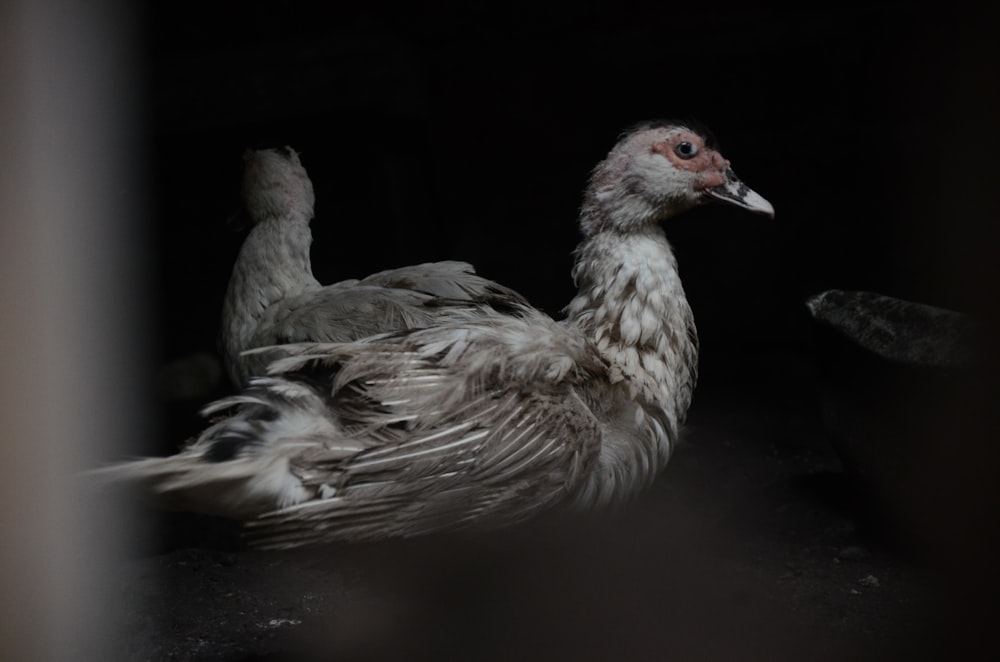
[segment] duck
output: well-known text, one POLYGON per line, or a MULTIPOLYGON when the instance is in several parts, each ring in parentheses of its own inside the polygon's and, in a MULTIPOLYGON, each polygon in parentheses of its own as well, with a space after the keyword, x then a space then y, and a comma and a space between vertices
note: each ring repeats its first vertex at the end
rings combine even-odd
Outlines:
POLYGON ((290 145, 275 149, 246 150, 241 195, 246 218, 251 228, 240 249, 231 274, 222 309, 219 342, 225 369, 234 387, 245 388, 253 377, 266 374, 267 356, 247 351, 259 347, 299 342, 348 342, 385 332, 433 325, 437 319, 474 314, 480 304, 527 306, 528 302, 516 292, 478 275, 471 264, 457 261, 433 262, 384 270, 361 279, 348 279, 323 286, 314 276, 309 252, 313 241, 310 225, 314 217, 315 196, 312 182, 297 152, 290 145))
MULTIPOLYGON (((254 548, 285 549, 317 544, 403 538, 458 528, 511 526, 555 508, 587 511, 627 502, 648 487, 664 468, 677 444, 697 380, 698 336, 663 223, 685 211, 714 200, 773 218, 773 205, 738 179, 707 130, 688 122, 656 121, 629 128, 591 173, 579 214, 580 239, 572 272, 577 291, 558 321, 515 296, 512 305, 495 307, 468 299, 463 314, 347 340, 290 342, 247 350, 267 364, 265 374, 254 376, 242 391, 206 406, 205 416, 225 414, 176 455, 125 461, 101 470, 109 478, 139 482, 170 507, 242 520, 245 538, 254 548)), ((299 196, 295 229, 302 247, 308 196, 299 196)), ((291 168, 301 192, 306 190, 301 174, 291 168)), ((305 274, 300 253, 297 275, 305 274)))

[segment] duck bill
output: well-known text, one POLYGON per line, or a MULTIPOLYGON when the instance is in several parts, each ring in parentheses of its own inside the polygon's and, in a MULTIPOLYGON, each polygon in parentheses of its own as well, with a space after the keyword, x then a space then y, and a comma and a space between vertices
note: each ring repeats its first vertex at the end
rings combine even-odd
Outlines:
POLYGON ((735 205, 756 213, 764 214, 772 218, 774 217, 774 208, 768 201, 744 184, 733 172, 729 167, 724 170, 725 183, 706 190, 706 193, 712 197, 727 203, 735 205))

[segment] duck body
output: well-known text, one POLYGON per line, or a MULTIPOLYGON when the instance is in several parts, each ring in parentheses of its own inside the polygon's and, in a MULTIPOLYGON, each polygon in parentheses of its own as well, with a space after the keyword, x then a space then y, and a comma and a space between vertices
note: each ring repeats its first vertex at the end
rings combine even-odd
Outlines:
MULTIPOLYGON (((766 214, 774 214, 770 205, 740 182, 704 136, 678 123, 644 125, 626 134, 593 173, 580 215, 581 239, 573 274, 578 290, 560 323, 528 305, 515 293, 507 306, 497 306, 469 297, 425 326, 405 326, 340 342, 299 342, 250 351, 268 365, 266 376, 254 378, 242 393, 209 406, 206 413, 234 410, 178 455, 126 463, 107 470, 121 477, 145 481, 175 506, 245 519, 250 540, 259 546, 281 548, 334 540, 362 540, 415 535, 462 525, 499 526, 520 521, 558 504, 585 509, 621 502, 647 487, 668 462, 695 389, 698 339, 672 251, 660 223, 670 216, 714 197, 766 214)), ((343 287, 364 287, 361 280, 343 287)))

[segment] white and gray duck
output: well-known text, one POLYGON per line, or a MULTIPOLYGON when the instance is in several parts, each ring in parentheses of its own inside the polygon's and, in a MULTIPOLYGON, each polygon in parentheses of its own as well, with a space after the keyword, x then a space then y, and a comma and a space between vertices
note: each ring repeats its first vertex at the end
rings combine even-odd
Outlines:
MULTIPOLYGON (((252 378, 243 393, 208 405, 206 414, 233 411, 176 456, 128 461, 101 471, 110 477, 142 481, 171 506, 244 520, 249 541, 259 547, 282 548, 336 540, 356 541, 422 534, 451 527, 511 525, 557 505, 590 508, 625 501, 649 485, 668 462, 695 388, 698 346, 694 321, 661 222, 713 199, 773 217, 773 206, 741 182, 705 134, 681 123, 645 123, 626 133, 592 173, 579 218, 582 235, 572 274, 579 290, 558 322, 482 278, 476 286, 508 296, 503 307, 467 295, 456 316, 429 314, 425 327, 409 319, 395 330, 378 315, 368 318, 376 335, 364 337, 364 329, 347 333, 349 342, 321 342, 322 317, 313 312, 288 327, 310 327, 308 340, 250 352, 268 359, 266 375, 252 378)), ((258 296, 256 335, 232 333, 231 353, 267 340, 296 341, 294 332, 278 331, 281 315, 265 311, 296 311, 295 296, 328 297, 363 280, 323 290, 309 273, 307 252, 313 193, 294 153, 281 150, 255 158, 280 159, 294 167, 275 169, 301 192, 283 196, 300 202, 295 222, 285 224, 280 208, 263 214, 254 231, 273 221, 257 249, 251 276, 234 274, 226 316, 237 327, 255 316, 234 303, 255 293, 245 280, 273 284, 258 296)), ((257 187, 258 209, 269 209, 265 187, 257 187)), ((453 272, 472 277, 471 269, 455 266, 453 272)))

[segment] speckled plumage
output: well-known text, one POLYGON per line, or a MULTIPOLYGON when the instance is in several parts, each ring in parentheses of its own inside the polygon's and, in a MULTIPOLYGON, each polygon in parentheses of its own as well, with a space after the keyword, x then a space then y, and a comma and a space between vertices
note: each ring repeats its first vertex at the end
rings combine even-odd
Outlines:
POLYGON ((209 406, 209 414, 235 407, 235 414, 207 429, 193 445, 171 458, 141 460, 109 469, 112 475, 145 480, 177 506, 247 519, 250 538, 260 546, 281 548, 316 542, 407 536, 463 525, 495 526, 517 522, 559 503, 583 509, 623 501, 649 484, 669 460, 695 386, 698 345, 694 323, 661 220, 714 197, 771 215, 770 205, 735 179, 727 163, 698 134, 682 126, 656 125, 628 133, 594 171, 581 212, 582 237, 573 274, 579 290, 561 323, 519 302, 505 309, 475 304, 460 306, 462 314, 436 317, 430 325, 334 343, 307 342, 257 350, 251 354, 269 361, 268 376, 256 379, 239 395, 209 406))

